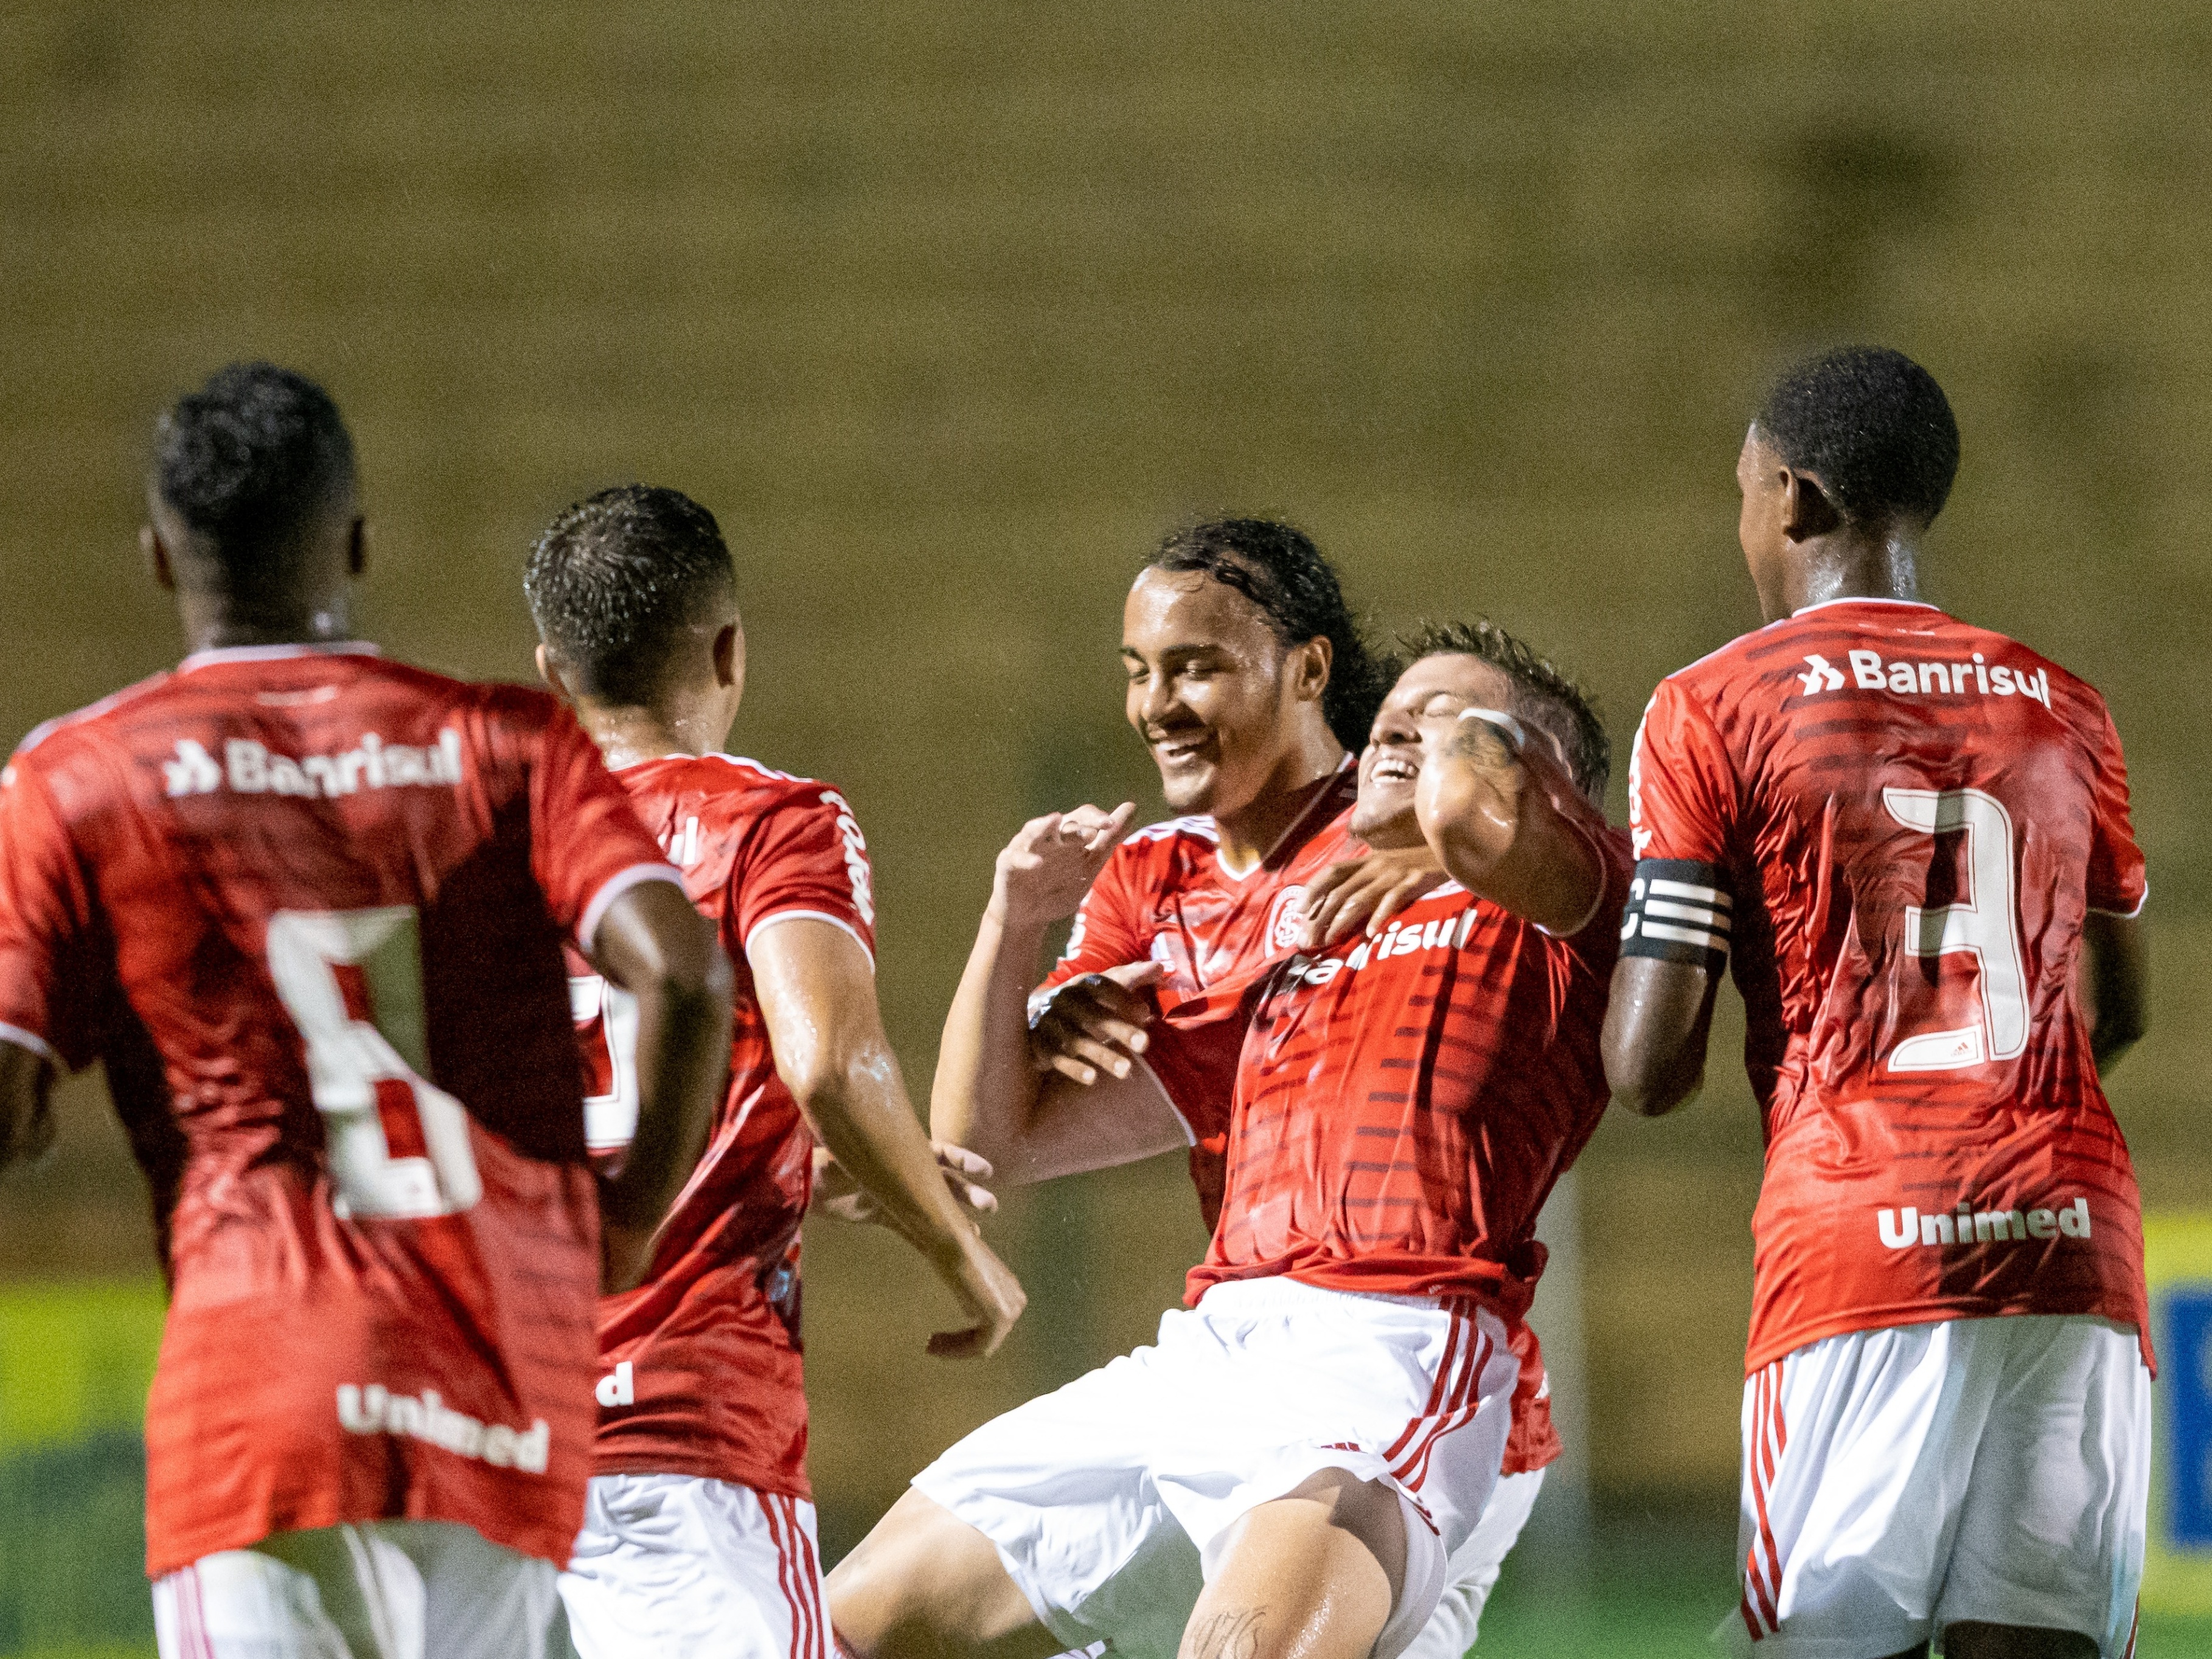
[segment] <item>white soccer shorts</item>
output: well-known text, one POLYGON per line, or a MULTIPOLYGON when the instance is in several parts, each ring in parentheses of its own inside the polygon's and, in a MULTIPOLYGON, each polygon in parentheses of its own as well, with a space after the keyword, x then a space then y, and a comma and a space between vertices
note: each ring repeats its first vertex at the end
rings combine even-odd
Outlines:
POLYGON ((989 1538, 1042 1623, 1072 1650, 1108 1639, 1117 1659, 1175 1659, 1188 1619, 1235 1521, 1327 1468, 1390 1483, 1401 1497, 1408 1544, 1406 1580, 1374 1659, 1398 1659, 1427 1621, 1445 1587, 1448 1562, 1474 1534, 1498 1476, 1518 1366, 1495 1314, 1425 1298, 1346 1293, 1272 1279, 1215 1285, 1195 1310, 1164 1313, 1156 1342, 983 1425, 915 1478, 917 1489, 989 1538))
POLYGON ((814 1506, 808 1501, 709 1479, 661 1474, 596 1476, 590 1482, 585 1521, 559 1588, 575 1654, 582 1659, 832 1659, 828 1620, 823 1608, 814 1506))
POLYGON ((1447 1571, 1448 1583, 1433 1612, 1404 1654, 1403 1659, 1461 1659, 1476 1644, 1481 1613, 1499 1578, 1503 1563, 1525 1526, 1544 1480, 1543 1468, 1500 1478, 1476 1527, 1465 1543, 1450 1556, 1447 1571))
POLYGON ((2145 1547, 2151 1423, 2149 1379, 2132 1328, 2092 1317, 2015 1316, 1880 1328, 1817 1340, 1756 1372, 1746 1383, 1741 1533, 1744 1599, 1720 1632, 1726 1646, 1759 1659, 1881 1659, 1933 1639, 1954 1620, 2071 1630, 2094 1638, 2104 1659, 2129 1656, 2145 1547))
POLYGON ((152 1589, 161 1659, 559 1659, 559 1601, 553 1565, 490 1543, 470 1527, 447 1522, 394 1520, 278 1534, 254 1549, 219 1552, 155 1581, 152 1589))

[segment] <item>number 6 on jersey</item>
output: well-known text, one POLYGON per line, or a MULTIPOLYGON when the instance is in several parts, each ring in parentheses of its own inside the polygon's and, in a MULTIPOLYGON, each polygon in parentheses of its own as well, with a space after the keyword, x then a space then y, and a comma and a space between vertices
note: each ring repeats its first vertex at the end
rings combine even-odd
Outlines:
POLYGON ((312 1097, 324 1118, 336 1212, 342 1218, 420 1218, 465 1211, 482 1196, 465 1107, 429 1081, 417 918, 412 907, 398 906, 339 912, 277 911, 268 922, 267 957, 274 987, 304 1042, 312 1097))

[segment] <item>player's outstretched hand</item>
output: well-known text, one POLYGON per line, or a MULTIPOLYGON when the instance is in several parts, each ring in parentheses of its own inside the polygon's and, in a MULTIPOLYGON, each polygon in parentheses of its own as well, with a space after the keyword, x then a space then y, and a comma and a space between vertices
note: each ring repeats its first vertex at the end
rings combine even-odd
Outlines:
POLYGON ((1073 914, 1114 848, 1127 834, 1135 814, 1134 803, 1123 803, 1109 813, 1090 805, 1063 813, 1054 813, 1027 822, 997 858, 991 909, 1001 925, 1010 929, 1040 928, 1073 914))
POLYGON ((1150 1041, 1145 1029, 1155 1018, 1150 1001, 1141 992, 1159 981, 1164 971, 1158 963, 1145 962, 1082 975, 1055 988, 1039 1000, 1030 1025, 1032 1060, 1039 1072, 1057 1073, 1086 1086, 1095 1082, 1102 1072, 1125 1079, 1150 1041))
POLYGON ((970 1234, 957 1260, 939 1265, 939 1273, 975 1323, 964 1329, 933 1334, 927 1341, 927 1352, 935 1357, 951 1358, 981 1358, 996 1352, 1025 1308, 1026 1294, 1018 1279, 978 1235, 970 1234))
MULTIPOLYGON (((817 1146, 813 1153, 814 1174, 811 1211, 846 1223, 886 1224, 880 1207, 823 1147, 817 1146)), ((932 1141, 931 1146, 949 1190, 965 1207, 979 1214, 994 1213, 999 1206, 994 1193, 979 1183, 993 1177, 993 1166, 978 1154, 947 1142, 932 1141)))
POLYGON ((1322 949, 1362 928, 1370 937, 1381 933, 1391 918, 1449 878, 1433 853, 1425 845, 1414 848, 1377 850, 1358 859, 1333 864, 1308 886, 1299 945, 1308 951, 1322 949))

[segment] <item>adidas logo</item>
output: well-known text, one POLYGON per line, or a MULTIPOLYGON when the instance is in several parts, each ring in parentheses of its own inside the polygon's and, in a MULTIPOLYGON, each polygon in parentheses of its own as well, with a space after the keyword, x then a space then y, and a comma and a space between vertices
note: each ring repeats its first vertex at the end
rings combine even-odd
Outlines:
MULTIPOLYGON (((1895 695, 1948 695, 2023 696, 2051 708, 2048 670, 2019 671, 2004 665, 1988 665, 1982 653, 1974 653, 1970 662, 1889 661, 1873 650, 1855 650, 1847 653, 1850 684, 1861 690, 1886 690, 1895 695)), ((1802 694, 1808 697, 1844 689, 1847 682, 1844 672, 1819 653, 1806 654, 1807 669, 1798 675, 1802 694)))
POLYGON ((337 798, 362 790, 392 787, 455 786, 461 781, 461 739, 457 729, 442 730, 435 744, 426 748, 385 743, 374 732, 364 734, 357 747, 339 753, 295 757, 276 753, 252 739, 228 739, 221 765, 202 744, 188 738, 176 741, 174 759, 161 763, 166 793, 171 798, 213 793, 225 786, 238 793, 269 793, 309 798, 337 798))
POLYGON ((2061 1209, 1975 1209, 1970 1200, 1961 1200, 1954 1214, 1938 1212, 1922 1214, 1913 1206, 1880 1209, 1877 1218, 1880 1240, 1888 1249, 2045 1240, 2061 1237, 2087 1239, 2092 1236, 2092 1221, 2086 1198, 2078 1198, 2061 1209))
POLYGON ((426 1390, 419 1396, 391 1394, 381 1383, 362 1386, 342 1384, 337 1388, 337 1408, 340 1425, 346 1432, 359 1435, 386 1434, 418 1439, 456 1455, 531 1474, 544 1474, 550 1454, 550 1427, 544 1419, 536 1419, 527 1431, 485 1423, 445 1406, 435 1390, 426 1390))

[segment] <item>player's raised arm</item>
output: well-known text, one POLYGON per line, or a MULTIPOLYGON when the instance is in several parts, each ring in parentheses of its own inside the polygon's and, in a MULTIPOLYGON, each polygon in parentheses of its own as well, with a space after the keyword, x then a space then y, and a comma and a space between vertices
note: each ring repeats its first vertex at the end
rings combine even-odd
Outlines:
MULTIPOLYGON (((1575 783, 1547 750, 1548 736, 1534 734, 1510 714, 1478 707, 1452 707, 1453 699, 1441 696, 1419 713, 1420 775, 1415 801, 1424 839, 1453 878, 1475 893, 1557 934, 1571 934, 1589 922, 1603 885, 1603 867, 1588 833, 1575 821, 1575 783)), ((1398 741, 1397 731, 1378 728, 1377 742, 1398 741)))
POLYGON ((639 1104, 636 1128, 618 1174, 602 1180, 600 1206, 605 1287, 611 1291, 631 1288, 641 1279, 649 1263, 651 1237, 698 1162, 728 1063, 732 972, 714 933, 672 881, 639 882, 614 899, 599 921, 588 955, 596 969, 638 1000, 637 1069, 639 1104))
POLYGON ((945 1024, 932 1096, 932 1133, 966 1146, 990 1160, 1003 1183, 1019 1184, 1132 1161, 1180 1147, 1187 1141, 1181 1122, 1157 1080, 1122 1055, 1100 1055, 1091 1081, 1036 1066, 1029 1041, 1028 999, 1047 929, 1073 909, 1128 827, 1134 808, 1126 804, 1109 815, 1088 808, 1027 823, 998 858, 992 897, 945 1024))
POLYGON ((997 1349, 1023 1310, 1026 1297, 1015 1277, 981 1239, 975 1221, 949 1186, 911 1109, 897 1060, 882 1025, 872 964, 866 952, 848 931, 829 921, 788 915, 756 930, 746 948, 778 1073, 817 1135, 844 1173, 873 1204, 877 1218, 899 1233, 923 1255, 973 1322, 968 1328, 933 1336, 929 1351, 947 1357, 985 1357, 997 1349))

